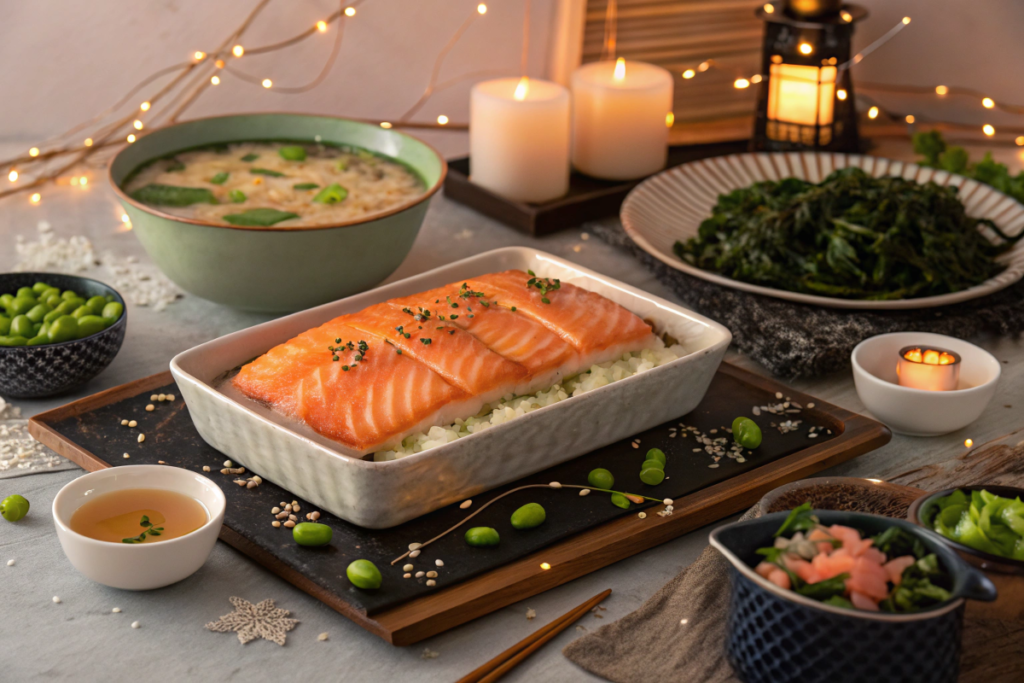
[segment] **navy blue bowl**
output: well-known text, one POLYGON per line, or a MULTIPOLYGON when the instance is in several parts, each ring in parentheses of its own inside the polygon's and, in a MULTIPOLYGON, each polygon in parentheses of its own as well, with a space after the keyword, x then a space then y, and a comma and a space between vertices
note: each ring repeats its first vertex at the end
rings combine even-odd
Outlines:
POLYGON ((15 293, 20 287, 31 287, 35 282, 43 281, 63 290, 71 289, 88 298, 96 295, 111 296, 124 307, 124 312, 117 322, 104 330, 82 339, 38 346, 0 347, 0 395, 16 398, 39 398, 66 392, 89 381, 109 366, 121 348, 127 325, 127 307, 122 296, 112 288, 94 279, 55 273, 0 273, 0 293, 15 293))
POLYGON ((929 551, 935 553, 953 581, 952 599, 927 610, 908 614, 875 613, 829 606, 776 586, 753 571, 760 559, 755 550, 772 545, 773 535, 789 513, 780 512, 722 527, 711 533, 711 543, 731 562, 732 593, 728 620, 727 657, 739 678, 747 683, 845 683, 883 681, 927 681, 931 683, 956 683, 959 669, 964 598, 988 601, 996 599, 996 588, 984 574, 968 564, 943 542, 939 535, 906 521, 871 514, 815 510, 822 524, 850 526, 872 536, 896 525, 920 539, 929 551))

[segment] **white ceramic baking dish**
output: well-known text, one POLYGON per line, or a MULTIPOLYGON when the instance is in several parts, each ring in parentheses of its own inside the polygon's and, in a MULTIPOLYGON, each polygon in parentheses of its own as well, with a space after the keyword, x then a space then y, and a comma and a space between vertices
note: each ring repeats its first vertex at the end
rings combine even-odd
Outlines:
POLYGON ((701 401, 732 338, 725 327, 677 305, 547 253, 527 248, 505 248, 478 255, 377 289, 285 317, 213 340, 176 356, 169 365, 197 429, 206 442, 242 465, 315 505, 359 526, 386 529, 479 493, 539 471, 688 413, 701 401), (671 335, 689 351, 689 355, 646 372, 532 412, 514 420, 427 451, 384 463, 360 458, 342 446, 225 388, 225 374, 311 327, 391 298, 410 295, 462 279, 513 268, 532 271, 600 293, 652 323, 657 333, 671 335))

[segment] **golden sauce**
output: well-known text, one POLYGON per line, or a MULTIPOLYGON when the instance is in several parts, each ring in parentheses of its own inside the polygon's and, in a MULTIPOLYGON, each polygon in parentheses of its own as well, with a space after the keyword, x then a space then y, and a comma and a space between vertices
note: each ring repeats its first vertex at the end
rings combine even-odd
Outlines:
POLYGON ((205 507, 193 498, 171 490, 138 488, 119 490, 100 495, 86 503, 73 513, 69 523, 71 530, 95 540, 120 543, 129 538, 136 538, 148 529, 163 528, 157 535, 146 533, 143 543, 159 542, 183 536, 203 526, 209 518, 205 507), (143 526, 140 522, 145 515, 153 527, 143 526))

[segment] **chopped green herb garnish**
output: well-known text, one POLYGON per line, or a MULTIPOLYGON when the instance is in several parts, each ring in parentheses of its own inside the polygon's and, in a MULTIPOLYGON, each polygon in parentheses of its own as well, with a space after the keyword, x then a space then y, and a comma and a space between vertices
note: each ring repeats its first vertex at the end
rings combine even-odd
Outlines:
POLYGON ((244 162, 251 162, 259 158, 259 155, 254 153, 249 153, 239 159, 244 162))
POLYGON ((351 366, 345 365, 343 365, 342 368, 345 372, 349 371, 350 367, 351 366))
POLYGON ((315 183, 301 183, 293 185, 293 189, 298 190, 308 190, 316 189, 320 186, 315 183))
POLYGON ((252 174, 261 175, 271 177, 285 177, 285 174, 280 172, 268 169, 258 168, 251 168, 249 172, 252 174))
POLYGON ((217 204, 217 199, 209 189, 203 188, 196 188, 157 184, 149 184, 133 192, 130 197, 145 204, 182 207, 200 203, 217 204))
POLYGON ((209 182, 213 184, 220 185, 224 183, 228 179, 230 174, 227 172, 219 172, 212 177, 209 182))
POLYGON ((243 191, 235 189, 228 192, 229 197, 233 203, 241 203, 246 201, 247 197, 243 191))
POLYGON ((550 292, 560 289, 560 279, 540 278, 536 277, 532 270, 527 272, 532 276, 527 282, 527 288, 534 287, 540 290, 542 295, 541 300, 543 304, 550 304, 550 299, 546 296, 550 292))
POLYGON ((330 204, 340 203, 346 199, 348 192, 345 188, 335 183, 324 188, 314 197, 312 201, 317 203, 330 204))
POLYGON ((425 345, 428 345, 432 343, 432 340, 429 338, 420 338, 419 341, 425 345))
POLYGON ((515 312, 517 311, 517 307, 516 306, 512 306, 510 310, 513 312, 515 312))
POLYGON ((162 527, 154 527, 154 526, 146 515, 141 516, 140 524, 145 530, 135 537, 127 538, 122 539, 122 542, 130 544, 139 543, 143 542, 146 538, 147 534, 151 536, 160 536, 165 529, 162 527))
POLYGON ((447 296, 449 297, 446 297, 447 301, 451 308, 457 308, 459 307, 458 303, 452 302, 451 296, 447 296))
POLYGON ((299 217, 299 215, 291 212, 287 212, 269 208, 257 208, 244 211, 242 213, 225 215, 222 219, 234 225, 260 227, 267 227, 283 221, 299 217))
POLYGON ((279 149, 278 153, 283 159, 291 161, 304 161, 306 158, 306 149, 300 146, 284 146, 279 149))
POLYGON ((457 314, 454 314, 450 315, 450 320, 457 320, 459 316, 457 314))

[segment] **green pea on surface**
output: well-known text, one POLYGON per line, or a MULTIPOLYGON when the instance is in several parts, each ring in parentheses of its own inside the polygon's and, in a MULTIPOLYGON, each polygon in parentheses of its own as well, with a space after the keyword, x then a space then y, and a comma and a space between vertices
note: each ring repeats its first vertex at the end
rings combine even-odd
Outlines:
POLYGON ((640 478, 643 483, 654 486, 660 484, 665 478, 665 474, 663 469, 650 467, 650 468, 641 469, 640 478))
POLYGON ((661 470, 664 471, 664 465, 661 461, 648 459, 644 461, 641 466, 641 471, 650 468, 661 470))
POLYGON ((15 522, 20 520, 26 516, 30 507, 29 501, 21 495, 14 494, 6 497, 0 504, 0 516, 10 522, 15 522))
POLYGON ((476 547, 486 547, 497 546, 501 540, 498 533, 494 528, 486 527, 475 527, 470 529, 465 533, 464 538, 468 545, 476 547))
POLYGON ((733 437, 736 443, 748 449, 756 449, 762 442, 762 432, 758 425, 752 420, 746 417, 741 416, 736 418, 732 423, 733 437))
POLYGON ((333 533, 332 529, 328 525, 312 522, 303 522, 296 525, 292 530, 293 538, 299 545, 308 546, 323 546, 329 544, 332 539, 333 533))
POLYGON ((534 503, 528 503, 515 511, 511 517, 511 523, 514 529, 524 530, 537 527, 545 521, 546 517, 546 511, 540 504, 534 503))
POLYGON ((372 590, 380 588, 382 584, 382 577, 378 568, 369 560, 358 559, 349 564, 346 570, 346 576, 353 585, 364 590, 372 590))
POLYGON ((611 500, 612 504, 623 509, 628 509, 631 505, 630 501, 626 497, 620 493, 613 493, 611 496, 611 500))
POLYGON ((660 449, 656 448, 652 448, 647 452, 646 456, 646 460, 655 460, 660 462, 663 469, 667 462, 667 458, 665 453, 660 449))
POLYGON ((614 477, 609 470, 602 468, 596 468, 589 473, 587 480, 590 485, 596 488, 603 489, 611 489, 615 481, 614 477))

